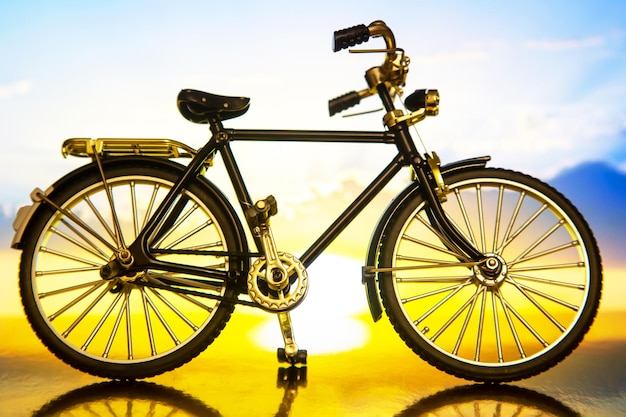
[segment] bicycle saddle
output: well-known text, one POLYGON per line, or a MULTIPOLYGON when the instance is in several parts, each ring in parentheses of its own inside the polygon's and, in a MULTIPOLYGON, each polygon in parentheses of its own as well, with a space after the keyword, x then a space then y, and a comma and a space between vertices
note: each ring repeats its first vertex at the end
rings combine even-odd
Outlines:
POLYGON ((245 97, 233 97, 221 96, 196 90, 188 89, 184 89, 178 94, 177 105, 180 112, 187 120, 196 123, 206 124, 212 119, 225 120, 235 118, 242 115, 248 110, 250 99, 245 97))

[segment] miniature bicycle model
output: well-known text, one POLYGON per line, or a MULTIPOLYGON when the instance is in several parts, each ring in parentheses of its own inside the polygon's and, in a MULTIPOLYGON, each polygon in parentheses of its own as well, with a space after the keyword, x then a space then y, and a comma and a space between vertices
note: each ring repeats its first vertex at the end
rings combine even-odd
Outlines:
POLYGON ((331 115, 359 103, 361 99, 377 94, 385 108, 384 131, 241 130, 223 127, 222 122, 245 114, 249 98, 219 96, 194 90, 182 90, 178 97, 178 110, 191 122, 209 125, 211 139, 198 151, 171 139, 69 139, 63 143, 64 154, 91 158, 92 162, 65 175, 45 191, 37 189, 30 195, 34 203, 18 211, 12 247, 22 250, 19 281, 24 310, 37 336, 58 358, 83 371, 106 378, 129 379, 149 377, 179 367, 203 351, 223 330, 236 305, 256 307, 277 315, 285 344, 278 351, 279 360, 295 365, 306 363, 306 351, 297 348, 289 313, 303 301, 310 281, 306 269, 403 167, 412 170, 413 182, 391 202, 375 228, 361 276, 373 318, 377 322, 384 308, 395 330, 413 351, 441 370, 469 380, 497 382, 529 377, 552 367, 575 349, 594 320, 601 296, 601 262, 597 244, 585 220, 564 196, 539 180, 517 172, 486 167, 488 156, 441 165, 435 153, 419 153, 408 127, 438 113, 439 96, 437 90, 417 90, 404 100, 405 111, 395 108, 394 99, 401 95, 410 62, 383 21, 335 31, 335 52, 382 36, 386 48, 364 51, 385 53, 384 64, 366 71, 367 88, 329 101, 331 115), (282 141, 372 143, 397 147, 397 154, 384 169, 300 257, 278 250, 269 222, 278 211, 275 197, 252 201, 229 144, 234 141, 282 141), (219 152, 244 215, 240 217, 219 188, 204 176, 219 152), (185 165, 172 158, 191 158, 185 165), (247 241, 245 224, 253 242, 247 241))

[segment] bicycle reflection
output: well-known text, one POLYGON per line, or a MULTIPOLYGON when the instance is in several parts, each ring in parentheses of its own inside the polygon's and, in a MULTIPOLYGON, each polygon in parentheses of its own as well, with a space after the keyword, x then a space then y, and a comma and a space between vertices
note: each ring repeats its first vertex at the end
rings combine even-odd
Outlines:
MULTIPOLYGON (((32 417, 72 416, 81 415, 104 416, 148 416, 152 417, 169 416, 188 416, 217 417, 223 415, 217 410, 208 406, 200 400, 176 389, 149 382, 137 381, 110 381, 86 386, 69 392, 51 401, 35 412, 32 417)), ((278 368, 277 387, 285 389, 276 417, 288 417, 299 387, 306 387, 306 367, 278 368)))
MULTIPOLYGON (((215 417, 223 415, 200 400, 176 389, 149 382, 123 381, 111 381, 91 385, 71 391, 51 401, 35 412, 32 417, 70 416, 83 415, 104 416, 204 416, 215 417)), ((580 417, 580 414, 553 398, 528 389, 505 385, 469 385, 445 390, 420 400, 396 415, 396 417, 425 417, 435 415, 439 417, 451 416, 460 417, 467 416, 478 417, 483 416, 514 417, 580 417)), ((288 417, 299 390, 307 386, 307 367, 291 367, 278 369, 277 387, 285 389, 275 417, 288 417)))
POLYGON ((580 417, 580 414, 553 398, 528 389, 506 385, 478 384, 467 386, 461 386, 441 391, 429 397, 421 399, 395 416, 398 417, 417 417, 436 416, 440 417, 451 416, 460 417, 467 416, 478 417, 483 416, 514 417, 580 417))

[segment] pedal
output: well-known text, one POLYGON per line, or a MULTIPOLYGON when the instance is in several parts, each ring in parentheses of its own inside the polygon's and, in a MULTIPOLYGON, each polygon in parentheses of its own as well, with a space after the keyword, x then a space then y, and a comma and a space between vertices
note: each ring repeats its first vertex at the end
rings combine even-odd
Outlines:
POLYGON ((271 195, 266 198, 258 201, 253 205, 247 208, 245 212, 246 216, 249 218, 250 223, 253 228, 259 225, 268 223, 269 218, 277 214, 278 211, 277 206, 277 202, 274 196, 271 195))
POLYGON ((285 348, 277 348, 277 358, 279 363, 287 363, 291 365, 307 365, 307 354, 308 356, 307 350, 302 349, 298 349, 295 353, 291 355, 287 355, 285 348))

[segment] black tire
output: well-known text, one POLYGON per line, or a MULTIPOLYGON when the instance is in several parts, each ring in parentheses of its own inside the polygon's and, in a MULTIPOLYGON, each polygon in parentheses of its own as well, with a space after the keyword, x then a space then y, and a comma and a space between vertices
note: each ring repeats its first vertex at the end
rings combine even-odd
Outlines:
MULTIPOLYGON (((172 285, 176 278, 189 278, 208 284, 202 278, 164 271, 146 270, 129 277, 117 278, 107 281, 100 278, 100 267, 108 262, 119 248, 110 205, 97 166, 69 174, 48 196, 64 211, 57 211, 49 204, 43 202, 29 224, 21 258, 19 284, 24 310, 34 331, 51 352, 70 365, 87 373, 111 379, 132 379, 153 376, 180 366, 199 354, 217 337, 231 316, 235 305, 195 295, 185 295, 162 289, 154 289, 140 284, 149 282, 172 285)), ((243 252, 242 240, 232 214, 232 209, 215 188, 203 178, 197 178, 178 201, 182 201, 179 222, 157 237, 156 248, 184 249, 188 248, 243 252)), ((154 211, 182 170, 179 165, 164 161, 123 158, 106 162, 105 170, 123 238, 127 245, 131 244, 150 213, 154 211)), ((209 266, 224 270, 237 268, 226 256, 162 254, 157 259, 195 266, 209 266)), ((237 295, 237 283, 232 280, 222 281, 212 280, 209 287, 197 288, 183 287, 196 291, 233 298, 237 295)))
POLYGON ((486 382, 504 382, 530 377, 548 369, 567 357, 580 342, 595 318, 601 295, 601 259, 595 239, 585 220, 571 203, 553 188, 534 178, 513 171, 486 168, 468 170, 447 175, 444 180, 451 190, 442 206, 455 227, 486 256, 494 269, 465 263, 438 236, 430 224, 425 202, 417 192, 399 208, 384 235, 379 258, 379 267, 406 267, 379 275, 379 288, 385 309, 393 326, 408 346, 424 359, 441 370, 462 378, 486 382))

